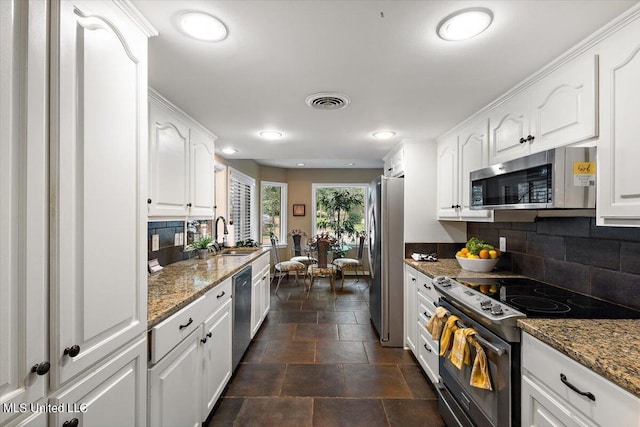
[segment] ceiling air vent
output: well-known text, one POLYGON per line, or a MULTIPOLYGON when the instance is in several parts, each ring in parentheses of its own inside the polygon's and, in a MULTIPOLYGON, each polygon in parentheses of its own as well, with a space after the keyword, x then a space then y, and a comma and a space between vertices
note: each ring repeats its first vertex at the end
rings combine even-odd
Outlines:
POLYGON ((313 94, 307 97, 305 101, 307 105, 315 109, 324 110, 336 110, 344 108, 351 102, 350 98, 347 95, 335 92, 324 92, 313 94))

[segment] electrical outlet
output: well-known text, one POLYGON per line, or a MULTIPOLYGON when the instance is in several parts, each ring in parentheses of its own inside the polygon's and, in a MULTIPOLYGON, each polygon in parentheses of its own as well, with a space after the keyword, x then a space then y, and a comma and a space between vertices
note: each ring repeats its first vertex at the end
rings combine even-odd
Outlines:
POLYGON ((180 233, 175 233, 174 236, 174 246, 179 246, 180 244, 180 233))
POLYGON ((506 237, 499 237, 499 250, 502 252, 506 252, 507 250, 507 246, 506 237))
POLYGON ((154 251, 158 251, 159 249, 159 236, 158 234, 154 234, 153 236, 152 234, 152 246, 151 250, 154 251))

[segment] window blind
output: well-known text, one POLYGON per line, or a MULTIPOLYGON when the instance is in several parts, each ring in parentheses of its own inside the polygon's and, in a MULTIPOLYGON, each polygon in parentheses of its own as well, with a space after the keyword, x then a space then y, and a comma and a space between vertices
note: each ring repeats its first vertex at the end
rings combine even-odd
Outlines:
POLYGON ((234 235, 235 241, 246 240, 254 237, 254 221, 253 217, 255 194, 255 179, 254 179, 231 168, 230 173, 230 218, 233 222, 234 226, 234 235))

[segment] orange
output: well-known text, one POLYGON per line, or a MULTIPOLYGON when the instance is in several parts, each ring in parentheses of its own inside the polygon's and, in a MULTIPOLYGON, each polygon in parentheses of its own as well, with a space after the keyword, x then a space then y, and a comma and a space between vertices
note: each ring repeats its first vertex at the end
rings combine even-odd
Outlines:
POLYGON ((489 251, 485 249, 484 249, 479 252, 479 257, 482 259, 489 259, 490 257, 489 251))
POLYGON ((469 250, 465 247, 460 250, 460 251, 462 254, 467 255, 469 251, 467 251, 469 250))
POLYGON ((456 254, 456 256, 461 257, 465 257, 467 256, 463 253, 461 252, 463 251, 458 251, 456 254))

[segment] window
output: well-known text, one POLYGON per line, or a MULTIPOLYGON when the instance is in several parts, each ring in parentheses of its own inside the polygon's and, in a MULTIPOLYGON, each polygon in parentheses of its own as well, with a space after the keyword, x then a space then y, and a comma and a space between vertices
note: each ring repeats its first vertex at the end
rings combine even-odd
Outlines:
POLYGON ((312 184, 313 235, 323 232, 327 232, 337 238, 343 243, 356 244, 358 234, 366 230, 366 195, 367 184, 312 184))
POLYGON ((274 182, 261 181, 261 241, 262 245, 271 245, 270 238, 270 234, 274 233, 277 237, 280 243, 286 243, 287 193, 287 184, 274 182))
POLYGON ((234 225, 234 237, 236 242, 243 240, 252 239, 256 238, 254 215, 255 185, 256 180, 230 167, 229 179, 230 197, 230 220, 232 220, 234 225))

